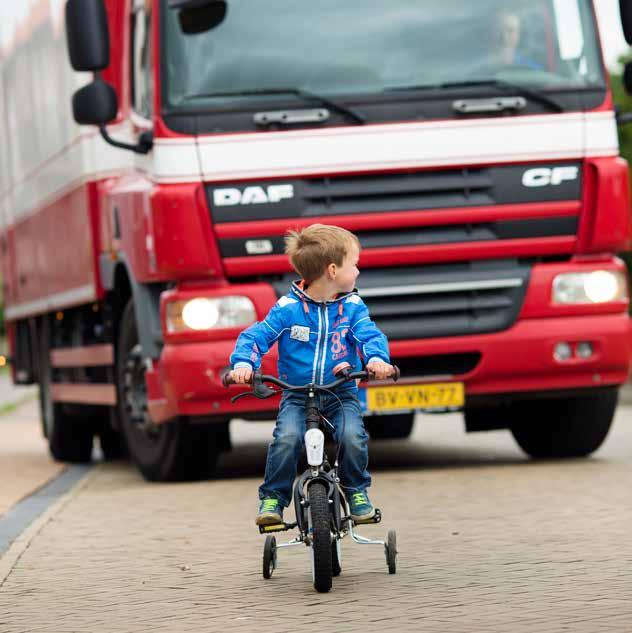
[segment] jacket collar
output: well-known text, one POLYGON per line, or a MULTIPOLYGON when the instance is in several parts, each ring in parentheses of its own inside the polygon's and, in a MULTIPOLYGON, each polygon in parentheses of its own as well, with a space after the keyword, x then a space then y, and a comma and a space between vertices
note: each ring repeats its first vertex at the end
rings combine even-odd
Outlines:
POLYGON ((290 291, 299 297, 303 301, 307 301, 316 304, 332 304, 340 302, 353 294, 358 294, 357 288, 355 288, 351 291, 347 293, 340 293, 333 299, 325 301, 317 301, 311 297, 303 289, 305 284, 304 280, 300 280, 292 282, 291 289, 290 291))

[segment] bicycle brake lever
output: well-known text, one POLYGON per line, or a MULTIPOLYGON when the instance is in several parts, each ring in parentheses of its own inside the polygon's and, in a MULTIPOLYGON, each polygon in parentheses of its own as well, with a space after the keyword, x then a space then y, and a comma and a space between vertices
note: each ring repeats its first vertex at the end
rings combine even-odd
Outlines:
POLYGON ((234 403, 239 399, 243 397, 249 396, 253 396, 254 398, 255 394, 251 391, 247 391, 236 395, 231 398, 231 403, 234 403))
POLYGON ((261 399, 272 396, 277 391, 273 389, 262 383, 255 382, 251 393, 256 397, 261 399))
POLYGON ((251 391, 244 392, 236 395, 231 398, 231 402, 233 403, 242 397, 249 396, 255 397, 259 399, 266 399, 275 395, 280 392, 263 385, 263 389, 260 387, 251 391))
POLYGON ((253 376, 253 386, 252 393, 258 398, 263 399, 271 396, 277 393, 277 391, 269 387, 261 380, 261 376, 260 372, 255 372, 253 376))

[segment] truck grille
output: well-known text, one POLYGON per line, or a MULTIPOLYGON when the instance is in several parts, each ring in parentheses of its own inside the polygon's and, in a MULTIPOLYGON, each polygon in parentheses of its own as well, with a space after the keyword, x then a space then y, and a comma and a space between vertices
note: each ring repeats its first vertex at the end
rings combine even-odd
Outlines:
MULTIPOLYGON (((362 272, 358 280, 359 293, 369 309, 372 319, 390 340, 469 335, 500 331, 509 328, 515 321, 523 304, 531 267, 511 259, 492 262, 469 262, 460 264, 406 268, 371 269, 362 272)), ((278 295, 285 294, 294 276, 288 275, 281 281, 273 282, 278 295)))
MULTIPOLYGON (((566 217, 550 217, 520 220, 511 220, 470 224, 459 224, 401 229, 384 228, 378 231, 359 231, 355 233, 363 249, 484 242, 514 239, 572 236, 576 234, 578 223, 578 216, 566 217)), ((219 240, 220 252, 223 258, 252 256, 253 245, 265 245, 265 251, 259 254, 271 254, 282 255, 284 251, 284 236, 262 235, 253 240, 248 238, 228 238, 219 240)))
MULTIPOLYGON (((566 163, 562 165, 577 167, 578 178, 552 186, 527 187, 522 184, 525 171, 533 169, 535 165, 517 165, 384 174, 326 177, 283 180, 286 196, 291 189, 291 196, 278 198, 271 187, 278 186, 276 182, 260 181, 208 185, 207 190, 213 221, 219 223, 258 221, 271 219, 316 217, 413 210, 472 207, 501 204, 517 204, 533 202, 579 200, 581 188, 580 163, 566 163)), ((559 165, 546 163, 548 169, 559 165)))

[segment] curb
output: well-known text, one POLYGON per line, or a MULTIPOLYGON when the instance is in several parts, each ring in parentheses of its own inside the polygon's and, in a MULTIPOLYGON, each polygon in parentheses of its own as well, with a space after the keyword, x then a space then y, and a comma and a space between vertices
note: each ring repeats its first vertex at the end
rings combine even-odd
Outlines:
POLYGON ((55 479, 36 492, 14 506, 0 521, 0 527, 3 527, 6 550, 2 547, 3 543, 0 540, 0 590, 26 550, 34 539, 42 530, 82 489, 86 487, 96 474, 97 468, 90 466, 72 466, 55 479), (15 534, 15 540, 11 540, 11 534, 15 534), (51 503, 51 497, 56 500, 51 503))

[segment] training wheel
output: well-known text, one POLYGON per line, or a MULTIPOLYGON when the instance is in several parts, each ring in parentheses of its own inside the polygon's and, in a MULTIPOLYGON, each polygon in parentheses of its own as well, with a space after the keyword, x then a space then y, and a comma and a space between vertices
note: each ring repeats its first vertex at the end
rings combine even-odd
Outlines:
POLYGON ((387 542, 385 545, 385 551, 386 561, 388 566, 389 574, 396 574, 396 561, 397 551, 396 538, 396 534, 395 530, 390 530, 388 533, 387 542))
POLYGON ((265 541, 263 559, 263 577, 266 579, 270 579, 276 566, 277 560, 277 554, 276 539, 274 536, 268 535, 265 541))

